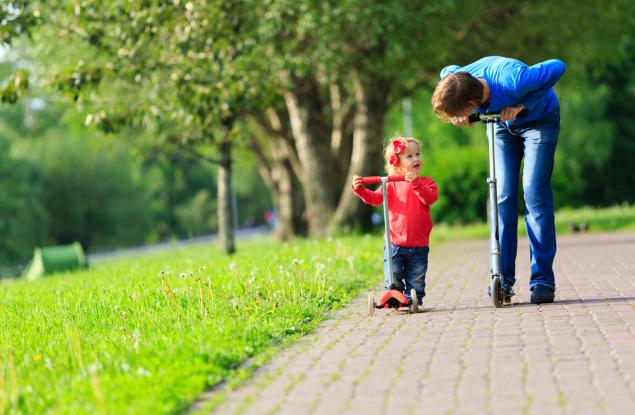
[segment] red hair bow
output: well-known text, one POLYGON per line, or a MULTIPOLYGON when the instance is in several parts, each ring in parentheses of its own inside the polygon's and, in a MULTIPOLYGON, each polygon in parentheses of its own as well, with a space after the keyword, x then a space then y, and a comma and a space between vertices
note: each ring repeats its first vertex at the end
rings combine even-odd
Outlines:
POLYGON ((393 149, 393 153, 389 159, 389 163, 394 166, 398 166, 399 164, 399 160, 397 155, 403 152, 405 148, 404 143, 400 140, 397 139, 392 141, 393 149))
POLYGON ((393 140, 392 142, 394 153, 395 154, 399 154, 403 152, 405 148, 405 146, 401 140, 393 140))

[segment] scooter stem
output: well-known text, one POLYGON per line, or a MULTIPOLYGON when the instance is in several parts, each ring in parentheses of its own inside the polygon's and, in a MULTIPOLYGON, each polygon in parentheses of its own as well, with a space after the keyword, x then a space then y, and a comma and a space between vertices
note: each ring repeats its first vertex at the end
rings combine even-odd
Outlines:
POLYGON ((388 263, 389 270, 389 274, 392 282, 393 277, 392 258, 392 248, 390 236, 389 214, 388 209, 387 203, 386 184, 390 178, 387 177, 380 177, 383 199, 383 209, 385 229, 386 253, 386 259, 388 263))
POLYGON ((491 213, 490 226, 490 248, 492 275, 500 275, 501 271, 501 258, 498 221, 497 194, 497 188, 495 168, 495 153, 494 148, 495 126, 496 120, 486 120, 488 131, 489 159, 489 176, 487 180, 489 187, 490 213, 491 213))

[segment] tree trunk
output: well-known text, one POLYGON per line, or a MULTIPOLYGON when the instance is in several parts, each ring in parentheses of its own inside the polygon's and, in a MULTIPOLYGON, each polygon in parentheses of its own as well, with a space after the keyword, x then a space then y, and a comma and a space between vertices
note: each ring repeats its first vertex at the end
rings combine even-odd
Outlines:
POLYGON ((330 134, 326 125, 321 103, 319 89, 314 79, 291 76, 292 87, 283 94, 288 111, 298 156, 302 167, 302 183, 307 209, 307 217, 310 235, 315 236, 325 235, 328 231, 328 224, 335 209, 335 193, 337 189, 332 188, 333 179, 332 175, 333 171, 332 160, 330 156, 330 134))
POLYGON ((305 209, 304 196, 302 192, 302 187, 299 180, 295 174, 288 159, 284 157, 280 158, 280 154, 273 156, 265 163, 259 158, 259 172, 264 181, 271 192, 274 207, 277 213, 278 220, 276 225, 275 234, 277 238, 286 241, 296 236, 302 236, 306 235, 307 229, 305 215, 305 209))
MULTIPOLYGON (((293 237, 295 233, 293 217, 293 181, 291 168, 287 160, 279 154, 274 154, 274 163, 272 167, 272 175, 277 190, 276 194, 277 198, 273 201, 276 206, 278 221, 276 231, 276 236, 280 239, 285 241, 293 237)), ((279 152, 275 148, 273 152, 279 152)))
POLYGON ((290 129, 288 115, 270 108, 266 112, 255 117, 255 122, 265 131, 261 131, 252 124, 254 129, 250 142, 250 147, 258 159, 258 172, 271 192, 274 206, 278 215, 278 219, 275 234, 280 240, 288 240, 295 236, 306 235, 307 229, 304 197, 301 184, 298 177, 301 173, 301 168, 293 144, 293 138, 290 129))
POLYGON ((231 173, 231 143, 228 136, 231 125, 231 121, 227 121, 223 126, 222 136, 218 144, 220 162, 218 171, 217 208, 219 231, 219 237, 223 251, 227 254, 231 254, 235 252, 235 243, 232 206, 231 202, 232 198, 231 173))
POLYGON ((367 176, 383 174, 383 152, 385 115, 387 111, 389 90, 390 92, 391 82, 385 79, 375 79, 362 81, 356 78, 355 85, 356 112, 354 121, 353 146, 350 165, 337 208, 329 227, 331 231, 350 228, 351 224, 358 223, 364 228, 369 228, 372 208, 359 200, 350 189, 350 185, 353 175, 367 176))
POLYGON ((353 130, 355 110, 354 94, 347 93, 346 89, 340 86, 336 81, 329 85, 329 90, 330 104, 332 116, 331 139, 331 157, 333 161, 333 175, 334 179, 332 185, 334 189, 338 190, 342 188, 346 179, 350 163, 353 144, 353 130))

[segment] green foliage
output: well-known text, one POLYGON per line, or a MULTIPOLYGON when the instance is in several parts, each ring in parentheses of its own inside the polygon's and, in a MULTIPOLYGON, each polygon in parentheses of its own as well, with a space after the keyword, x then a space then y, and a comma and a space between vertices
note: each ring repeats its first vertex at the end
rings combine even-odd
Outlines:
POLYGON ((453 49, 461 45, 457 41, 455 32, 457 28, 474 20, 481 14, 481 10, 470 1, 434 2, 414 2, 406 0, 397 0, 389 2, 371 2, 360 0, 298 1, 274 0, 261 4, 257 11, 260 16, 258 29, 259 39, 268 46, 265 52, 275 69, 289 71, 298 76, 313 76, 321 81, 341 81, 345 87, 350 88, 354 80, 380 79, 394 85, 394 95, 398 96, 405 90, 411 90, 423 80, 431 77, 453 49))
POLYGON ((36 49, 32 59, 41 64, 44 77, 79 104, 87 114, 86 123, 112 132, 129 125, 139 125, 151 130, 157 135, 156 139, 182 143, 190 141, 214 141, 214 128, 253 107, 267 94, 265 72, 257 70, 267 63, 258 58, 258 45, 254 34, 256 22, 252 1, 178 2, 174 3, 114 1, 86 1, 80 2, 60 0, 46 3, 47 24, 43 24, 34 36, 36 49), (78 47, 70 49, 64 46, 69 42, 76 43, 78 47))
POLYGON ((43 178, 43 202, 49 214, 49 237, 57 243, 81 242, 85 249, 103 248, 142 243, 149 232, 151 221, 148 199, 144 184, 139 178, 128 155, 120 149, 107 151, 109 143, 101 143, 94 145, 81 138, 65 137, 53 137, 34 144, 31 157, 41 167, 43 178))
POLYGON ((15 376, 4 376, 7 369, 1 371, 0 396, 16 396, 15 400, 0 401, 1 412, 90 414, 99 413, 117 413, 170 414, 184 411, 207 388, 241 373, 240 365, 251 357, 257 365, 268 355, 310 330, 363 289, 376 282, 381 274, 381 237, 305 241, 283 244, 268 240, 246 242, 235 256, 228 258, 216 248, 205 246, 99 263, 92 270, 54 276, 31 283, 24 281, 0 281, 0 360, 8 367, 15 367, 15 376))
POLYGON ((19 70, 14 73, 11 76, 6 82, 3 89, 0 92, 0 102, 5 103, 13 103, 17 101, 19 95, 24 94, 28 87, 28 73, 24 70, 19 70))
POLYGON ((483 220, 486 216, 486 208, 488 187, 485 179, 488 174, 487 145, 479 147, 472 146, 440 150, 432 154, 427 155, 424 164, 424 175, 432 177, 436 182, 439 189, 439 199, 432 207, 431 213, 435 221, 453 224, 458 223, 468 223, 483 220))
MULTIPOLYGON (((592 204, 601 203, 602 198, 593 195, 593 189, 602 188, 606 186, 605 170, 609 159, 617 140, 613 123, 607 116, 607 99, 611 92, 606 85, 594 85, 586 82, 585 88, 561 91, 561 129, 557 146, 554 171, 552 180, 555 202, 556 206, 581 206, 585 204, 592 204)), ((610 201, 606 200, 605 205, 610 201)))
POLYGON ((36 8, 29 7, 33 1, 29 0, 3 0, 0 4, 0 47, 11 43, 14 39, 23 35, 30 35, 31 31, 40 22, 40 11, 36 8))
POLYGON ((211 232, 218 229, 215 211, 215 207, 212 201, 212 196, 208 190, 199 190, 188 202, 176 207, 174 214, 183 229, 189 237, 211 232))
POLYGON ((633 68, 632 61, 635 57, 635 38, 631 37, 622 42, 620 46, 627 58, 616 64, 610 66, 606 72, 602 74, 599 80, 602 84, 607 85, 610 91, 606 104, 605 117, 611 120, 614 141, 608 158, 603 167, 603 175, 604 181, 593 188, 588 194, 590 203, 598 204, 628 202, 635 203, 635 151, 635 108, 630 104, 635 98, 635 68, 633 68))
POLYGON ((10 157, 8 153, 9 149, 8 143, 0 136, 0 264, 15 264, 24 263, 32 253, 34 246, 42 242, 46 234, 47 226, 47 216, 42 201, 42 179, 39 169, 28 161, 10 157))

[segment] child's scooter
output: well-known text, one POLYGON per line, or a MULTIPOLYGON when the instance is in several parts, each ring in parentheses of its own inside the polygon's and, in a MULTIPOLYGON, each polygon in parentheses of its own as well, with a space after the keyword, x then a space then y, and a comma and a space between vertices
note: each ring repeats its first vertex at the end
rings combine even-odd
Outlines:
MULTIPOLYGON (((374 296, 371 291, 368 295, 368 300, 369 316, 373 316, 376 308, 389 308, 400 309, 407 308, 410 314, 418 312, 418 300, 415 289, 410 289, 411 299, 410 301, 403 293, 404 288, 400 289, 389 289, 380 297, 379 302, 375 302, 374 296)), ((385 239, 387 252, 391 252, 390 228, 389 221, 389 214, 387 205, 386 184, 388 182, 405 181, 404 176, 395 175, 384 177, 376 176, 362 177, 362 185, 377 184, 381 184, 383 199, 383 210, 385 229, 385 239)), ((393 273, 392 265, 392 261, 389 253, 387 260, 392 282, 391 287, 405 287, 404 281, 398 281, 395 273, 393 273)))
MULTIPOLYGON (((489 176, 486 181, 489 185, 490 221, 490 269, 491 277, 488 289, 493 303, 496 308, 511 304, 511 299, 504 296, 504 286, 501 274, 501 266, 498 218, 497 199, 497 189, 495 171, 494 137, 495 133, 495 123, 502 121, 499 113, 484 114, 474 113, 469 116, 469 123, 480 122, 486 123, 488 128, 489 166, 489 176)), ((528 115, 527 109, 523 109, 516 117, 521 118, 528 115)))

